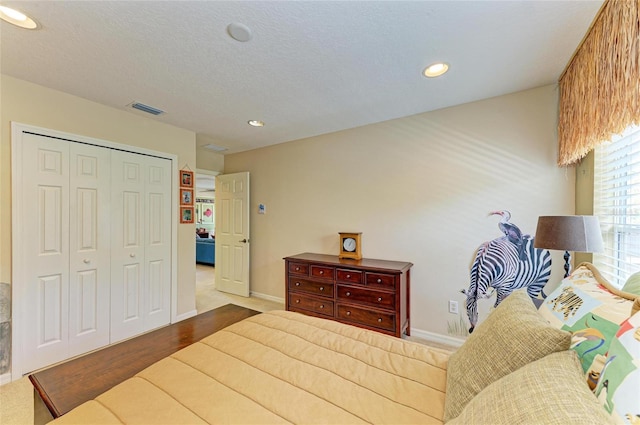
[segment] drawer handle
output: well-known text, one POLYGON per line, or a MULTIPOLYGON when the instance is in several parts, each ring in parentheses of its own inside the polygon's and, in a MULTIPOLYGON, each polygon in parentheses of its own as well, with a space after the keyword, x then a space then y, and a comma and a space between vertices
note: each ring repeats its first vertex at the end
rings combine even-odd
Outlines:
POLYGON ((298 299, 294 302, 299 303, 300 303, 300 299, 298 299))
POLYGON ((320 305, 320 309, 323 309, 324 307, 324 305, 320 305))
POLYGON ((351 293, 350 292, 346 292, 346 295, 347 297, 351 295, 351 293))
POLYGON ((321 275, 325 274, 324 273, 324 271, 322 270, 318 273, 321 275))
POLYGON ((346 314, 348 316, 352 315, 351 314, 351 311, 347 311, 346 314))
POLYGON ((348 274, 346 276, 347 279, 351 278, 351 276, 352 275, 348 274))
POLYGON ((380 302, 382 301, 382 297, 378 297, 377 301, 378 299, 378 302, 380 302))
POLYGON ((300 269, 301 268, 297 267, 296 266, 295 271, 299 271, 300 269))
POLYGON ((382 322, 382 318, 378 318, 378 322, 382 322))
POLYGON ((382 279, 378 278, 377 281, 377 283, 382 283, 382 279))
POLYGON ((320 291, 324 291, 324 287, 320 287, 319 289, 320 291))
POLYGON ((295 284, 296 286, 300 286, 300 282, 296 282, 295 284))

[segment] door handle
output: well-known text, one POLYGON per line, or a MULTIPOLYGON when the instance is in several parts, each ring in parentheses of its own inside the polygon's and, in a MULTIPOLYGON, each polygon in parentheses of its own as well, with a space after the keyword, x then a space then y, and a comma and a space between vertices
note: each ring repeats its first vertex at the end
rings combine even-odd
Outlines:
POLYGON ((249 241, 249 239, 245 239, 247 238, 244 239, 239 241, 239 242, 244 243, 248 243, 249 241))

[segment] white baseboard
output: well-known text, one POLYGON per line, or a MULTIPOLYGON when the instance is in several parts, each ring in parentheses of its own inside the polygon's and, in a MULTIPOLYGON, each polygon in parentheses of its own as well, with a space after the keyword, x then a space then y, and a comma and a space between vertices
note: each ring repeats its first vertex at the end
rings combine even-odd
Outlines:
POLYGON ((262 299, 282 304, 286 303, 285 302, 284 298, 277 297, 265 294, 252 291, 250 295, 256 298, 262 299))
POLYGON ((12 382, 12 374, 10 373, 7 373, 0 375, 0 386, 4 385, 8 383, 12 382))
POLYGON ((429 341, 452 346, 456 347, 460 347, 465 341, 464 339, 454 337, 446 335, 439 334, 427 331, 414 328, 411 328, 411 336, 423 339, 429 341))
POLYGON ((188 312, 177 315, 174 322, 172 323, 176 323, 187 319, 193 317, 197 315, 197 310, 195 309, 188 312))

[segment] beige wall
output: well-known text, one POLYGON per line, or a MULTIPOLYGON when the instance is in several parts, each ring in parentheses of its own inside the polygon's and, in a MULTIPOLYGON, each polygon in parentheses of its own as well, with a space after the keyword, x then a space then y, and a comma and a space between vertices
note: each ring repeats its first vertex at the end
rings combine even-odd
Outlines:
MULTIPOLYGON (((497 216, 487 217, 489 211, 508 208, 513 214, 512 221, 526 233, 534 234, 538 215, 574 214, 574 171, 556 167, 557 147, 556 126, 557 91, 554 85, 340 132, 225 156, 225 173, 251 171, 251 291, 284 298, 284 256, 307 251, 334 254, 338 252, 338 231, 363 231, 363 256, 412 262, 412 328, 447 335, 447 325, 458 322, 458 317, 448 313, 448 300, 458 300, 463 315, 465 298, 459 291, 469 285, 468 272, 475 250, 481 242, 500 236, 497 216), (266 215, 256 214, 259 202, 266 205, 266 215)), ((555 265, 550 286, 555 287, 563 274, 561 255, 553 252, 555 265)), ((485 303, 480 306, 482 315, 490 306, 485 303)))
MULTIPOLYGON (((586 157, 581 160, 579 164, 575 167, 576 177, 575 214, 580 215, 593 215, 594 185, 594 154, 592 150, 586 157)), ((573 255, 574 266, 583 262, 592 262, 593 256, 591 253, 580 253, 578 252, 573 255)))
POLYGON ((224 155, 214 152, 209 151, 204 149, 196 148, 196 169, 222 172, 224 168, 224 155))
MULTIPOLYGON (((1 108, 0 179, 0 282, 11 283, 11 238, 20 236, 11 234, 11 151, 10 122, 12 121, 79 135, 170 153, 178 156, 178 168, 182 168, 185 164, 191 164, 191 169, 195 169, 195 133, 159 122, 127 111, 108 107, 11 77, 3 75, 0 81, 1 108)), ((190 312, 195 309, 195 249, 194 238, 195 224, 180 224, 178 228, 178 298, 177 311, 178 315, 190 312)))

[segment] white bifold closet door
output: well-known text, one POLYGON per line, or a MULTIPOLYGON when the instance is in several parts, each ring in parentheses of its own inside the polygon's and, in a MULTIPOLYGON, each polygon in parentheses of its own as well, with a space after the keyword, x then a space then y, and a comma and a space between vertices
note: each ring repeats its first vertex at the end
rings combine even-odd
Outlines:
POLYGON ((128 152, 112 151, 112 189, 111 210, 113 232, 112 239, 111 273, 112 277, 111 294, 111 342, 115 342, 168 323, 170 318, 171 216, 171 165, 169 160, 148 156, 132 155, 128 152))
POLYGON ((26 220, 21 233, 13 236, 24 238, 23 251, 25 270, 25 288, 30 307, 22 312, 25 334, 22 339, 23 371, 32 371, 166 324, 170 322, 171 230, 171 161, 164 159, 38 135, 25 133, 23 137, 22 194, 26 220))

